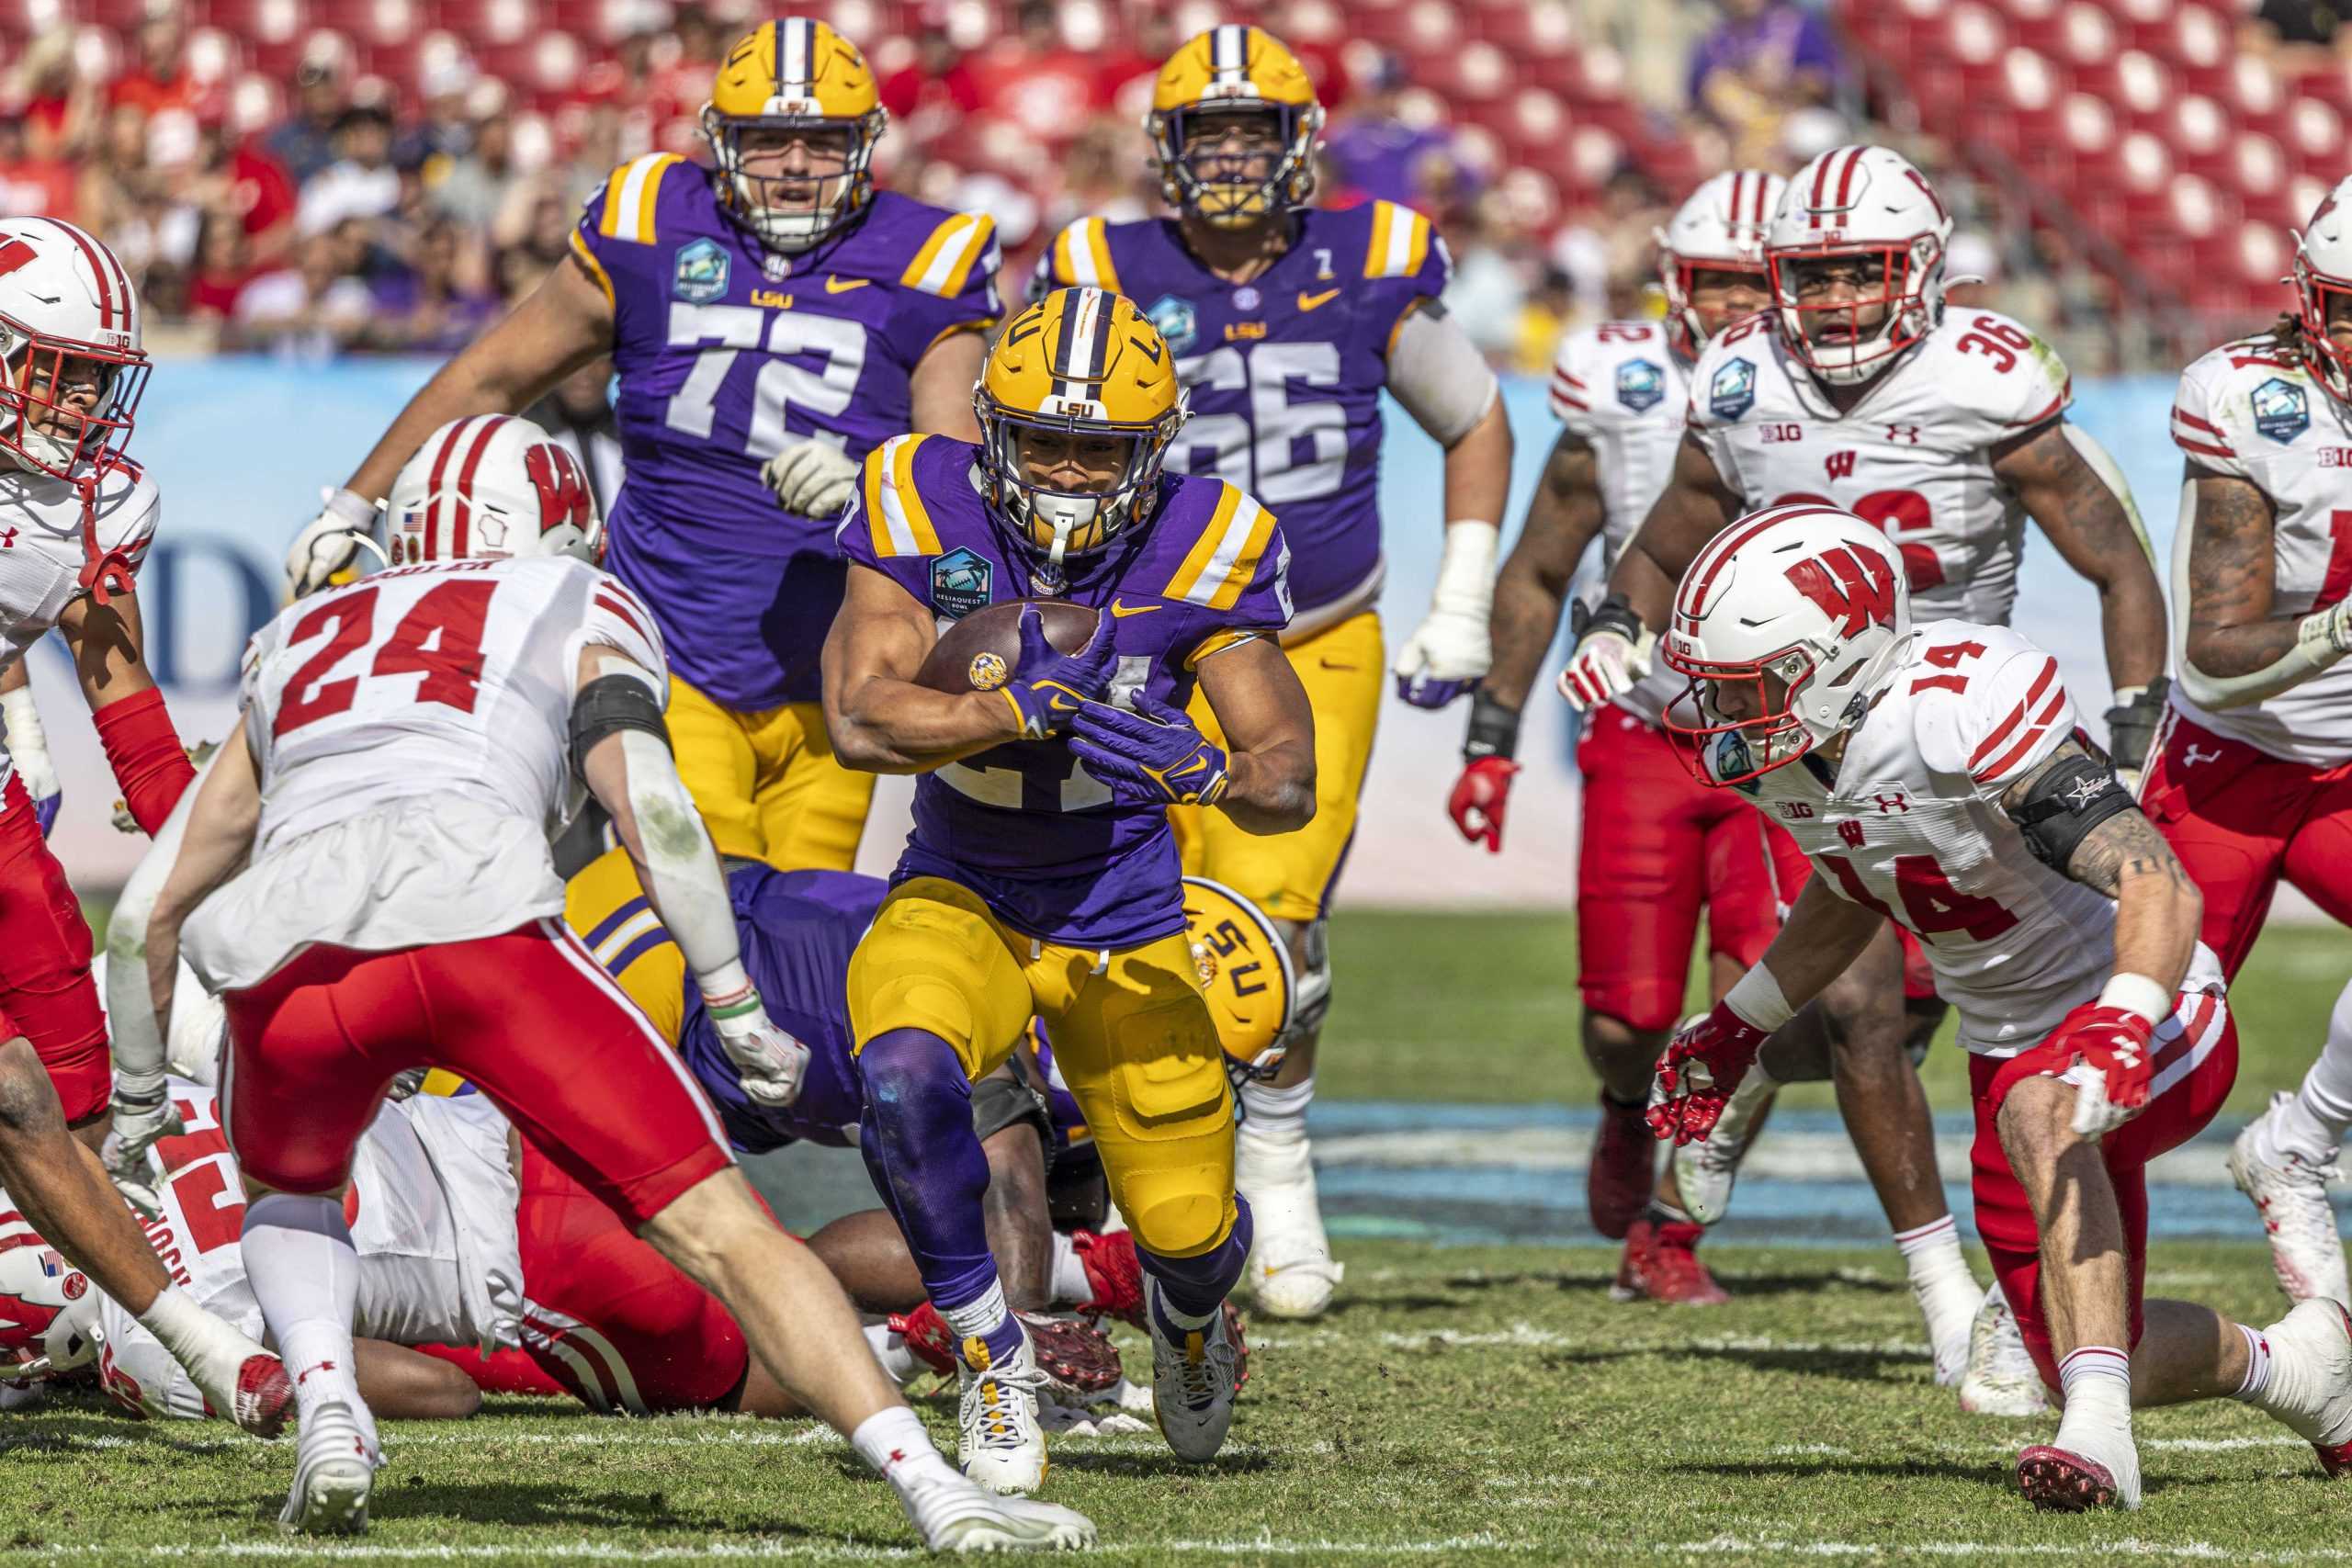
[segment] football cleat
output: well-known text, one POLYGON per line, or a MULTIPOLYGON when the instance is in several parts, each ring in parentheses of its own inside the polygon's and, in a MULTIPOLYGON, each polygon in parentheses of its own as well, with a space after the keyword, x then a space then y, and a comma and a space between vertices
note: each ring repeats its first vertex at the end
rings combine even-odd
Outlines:
POLYGON ((2291 1303, 2319 1298, 2352 1303, 2352 1284, 2348 1284, 2345 1253, 2326 1185, 2337 1176, 2332 1148, 2318 1164, 2280 1149, 2273 1134, 2284 1107, 2293 1100, 2290 1092, 2279 1091, 2264 1115, 2246 1126, 2233 1143, 2227 1165, 2234 1183, 2254 1203, 2264 1224, 2278 1285, 2291 1303))
POLYGON ((2284 1318, 2262 1331, 2269 1345, 2272 1357, 2263 1406, 2314 1447, 2325 1473, 2332 1478, 2352 1473, 2352 1316, 2338 1301, 2316 1298, 2299 1303, 2284 1318))
POLYGON ((1647 1123, 1644 1101, 1622 1106, 1604 1093, 1600 1099, 1600 1122, 1589 1161, 1587 1184, 1589 1215, 1596 1231, 1608 1239, 1625 1239, 1654 1195, 1657 1142, 1647 1123))
POLYGON ((1258 1309, 1272 1316, 1295 1319, 1315 1317, 1327 1308, 1345 1268, 1331 1258, 1322 1218, 1307 1139, 1272 1147, 1250 1135, 1246 1126, 1237 1140, 1236 1184, 1251 1204, 1255 1236, 1245 1271, 1258 1309))
POLYGON ((942 1466, 933 1466, 923 1478, 905 1484, 898 1493, 902 1506, 928 1551, 956 1554, 1035 1550, 1081 1550, 1095 1543, 1095 1527, 1090 1519, 1071 1509, 1028 1499, 996 1495, 942 1466))
POLYGON ((2020 1493, 2033 1506, 2042 1511, 2078 1512, 2111 1506, 2137 1508, 2140 1502, 2136 1453, 2127 1438, 2121 1448, 2129 1461, 2122 1472, 2099 1459, 2050 1443, 2025 1448, 2018 1461, 2017 1476, 2020 1493))
POLYGON ((2049 1407, 2046 1390, 1998 1283, 1986 1295, 1970 1331, 1967 1364, 1958 1390, 1961 1407, 1964 1413, 2006 1417, 2029 1417, 2044 1414, 2049 1407))
POLYGON ((295 1478, 280 1517, 280 1525, 302 1533, 365 1533, 373 1475, 383 1461, 369 1446, 358 1416, 351 1404, 340 1399, 320 1403, 304 1416, 300 1435, 295 1478))
POLYGON ((1038 1393, 1046 1382, 1024 1330, 1016 1349, 1001 1362, 995 1360, 986 1341, 978 1336, 966 1337, 959 1348, 958 1466, 968 1479, 994 1493, 1033 1494, 1042 1483, 1047 1470, 1046 1445, 1037 1413, 1038 1393))
POLYGON ((1097 1327, 1079 1318, 1018 1312, 1048 1391, 1066 1403, 1084 1404, 1115 1390, 1124 1374, 1118 1349, 1097 1327))
POLYGON ((1729 1097, 1723 1113, 1707 1137, 1673 1149, 1669 1156, 1670 1176, 1682 1210, 1702 1226, 1713 1226, 1726 1215, 1740 1163, 1770 1106, 1776 1087, 1758 1072, 1750 1072, 1729 1097))
POLYGON ((1236 1318, 1228 1306, 1202 1329, 1179 1329, 1170 1322, 1158 1280, 1146 1280, 1148 1322, 1154 1349, 1153 1395, 1156 1420, 1176 1456, 1197 1464, 1215 1458, 1229 1429, 1243 1362, 1236 1318))
POLYGON ((907 1314, 891 1314, 886 1320, 888 1329, 901 1337, 909 1353, 921 1364, 941 1376, 956 1374, 958 1365, 955 1335, 927 1299, 907 1314))
POLYGON ((255 1437, 269 1440, 280 1436, 294 1407, 294 1389, 278 1357, 262 1352, 246 1358, 238 1370, 235 1387, 227 1405, 237 1427, 255 1437))
POLYGON ((1098 1234, 1080 1230, 1071 1233, 1071 1243, 1088 1280, 1092 1297, 1078 1309, 1087 1314, 1114 1316, 1140 1329, 1145 1326, 1141 1269, 1132 1233, 1125 1230, 1098 1234))
POLYGON ((1701 1306, 1721 1304, 1731 1300, 1694 1252, 1702 1227, 1686 1221, 1654 1222, 1645 1218, 1635 1220, 1630 1227, 1618 1277, 1610 1292, 1619 1302, 1651 1301, 1665 1304, 1701 1306))

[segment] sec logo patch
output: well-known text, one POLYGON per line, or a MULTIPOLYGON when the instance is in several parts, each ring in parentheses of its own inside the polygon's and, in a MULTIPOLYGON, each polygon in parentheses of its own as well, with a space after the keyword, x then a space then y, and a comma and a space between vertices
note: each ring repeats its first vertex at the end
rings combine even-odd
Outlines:
POLYGON ((1710 387, 1710 410, 1716 418, 1726 421, 1736 421, 1754 405, 1756 369, 1752 361, 1740 357, 1717 369, 1710 387))
POLYGON ((2309 428, 2310 421, 2305 389, 2285 378, 2274 377, 2256 387, 2250 399, 2256 430, 2263 435, 2281 444, 2290 443, 2309 428))

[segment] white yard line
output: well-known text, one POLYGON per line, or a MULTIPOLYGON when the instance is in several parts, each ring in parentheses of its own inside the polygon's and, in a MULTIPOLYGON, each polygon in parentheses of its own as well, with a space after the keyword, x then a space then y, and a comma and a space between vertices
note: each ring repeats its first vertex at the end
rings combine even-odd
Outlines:
POLYGON ((1894 1561, 1915 1558, 1931 1559, 2028 1558, 2075 1559, 2120 1556, 2164 1560, 2270 1564, 2352 1562, 2352 1549, 2266 1549, 2191 1540, 2145 1540, 2132 1537, 2105 1541, 2035 1543, 1950 1540, 1896 1544, 1858 1541, 1769 1540, 1724 1535, 1706 1540, 1652 1547, 1655 1555, 1719 1557, 1736 1552, 1772 1557, 1894 1561))

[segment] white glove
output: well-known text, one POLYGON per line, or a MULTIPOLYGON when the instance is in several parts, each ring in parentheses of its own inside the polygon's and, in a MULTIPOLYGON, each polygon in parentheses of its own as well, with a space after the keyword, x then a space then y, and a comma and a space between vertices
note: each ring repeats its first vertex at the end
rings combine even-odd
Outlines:
POLYGON ((285 564, 289 594, 298 600, 326 586, 330 578, 349 564, 358 547, 354 535, 369 533, 374 527, 377 508, 356 493, 342 488, 322 490, 322 511, 304 527, 288 550, 285 564))
POLYGON ((1499 531, 1495 525, 1474 519, 1449 523, 1430 614, 1399 649, 1392 667, 1400 696, 1414 706, 1442 708, 1481 681, 1492 666, 1490 626, 1499 531))
POLYGON ((705 998, 723 1049, 738 1069, 745 1093, 754 1103, 770 1108, 787 1107, 797 1100, 810 1056, 808 1047, 769 1020, 756 990, 748 988, 726 998, 705 998))
POLYGON ((836 516, 845 508, 856 486, 863 465, 838 447, 819 439, 809 438, 794 443, 764 464, 761 471, 763 481, 775 491, 783 508, 802 516, 820 519, 836 516))
POLYGON ((163 1211, 153 1183, 159 1174, 151 1152, 159 1139, 182 1134, 186 1127, 169 1094, 159 1089, 153 1100, 126 1098, 124 1089, 118 1085, 112 1102, 112 1122, 101 1151, 101 1161, 119 1192, 146 1220, 159 1219, 163 1211))
POLYGON ((1591 629, 1578 641, 1557 682, 1557 689, 1574 710, 1582 713, 1602 706, 1621 696, 1651 673, 1650 638, 1639 643, 1628 637, 1620 630, 1606 625, 1591 629))
MULTIPOLYGON (((36 809, 59 798, 62 789, 30 687, 27 685, 0 694, 0 728, 4 728, 7 750, 36 809)), ((53 820, 54 807, 47 815, 53 820)))
POLYGON ((2324 614, 2324 619, 2318 615, 2308 616, 2299 630, 2299 640, 2324 641, 2326 651, 2340 659, 2352 651, 2352 596, 2338 602, 2324 614))

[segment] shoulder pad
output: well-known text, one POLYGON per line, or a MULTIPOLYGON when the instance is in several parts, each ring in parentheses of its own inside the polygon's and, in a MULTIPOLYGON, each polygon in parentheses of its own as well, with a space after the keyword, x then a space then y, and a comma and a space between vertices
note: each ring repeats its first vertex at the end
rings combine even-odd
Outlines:
POLYGON ((963 292, 976 262, 989 253, 994 238, 993 218, 978 213, 952 213, 937 221, 901 274, 900 285, 950 299, 963 292))
POLYGON ((1412 209, 1385 199, 1374 201, 1363 273, 1365 278, 1411 277, 1422 269, 1434 237, 1430 220, 1412 209))
POLYGON ((1086 217, 1069 224, 1055 239, 1048 252, 1054 282, 1060 286, 1095 286, 1115 293, 1121 290, 1110 247, 1108 220, 1101 217, 1086 217))
MULTIPOLYGON (((1198 527, 1198 536, 1159 596, 1216 610, 1231 610, 1257 574, 1269 541, 1274 536, 1275 516, 1238 488, 1222 481, 1214 481, 1218 493, 1214 506, 1198 527)), ((1171 507, 1190 499, 1196 483, 1180 487, 1171 507)))
POLYGON ((650 153, 617 167, 607 179, 598 231, 603 237, 650 245, 657 240, 656 208, 662 180, 671 169, 685 161, 674 153, 650 153))
POLYGON ((877 558, 933 556, 944 549, 919 487, 914 466, 917 454, 934 436, 910 433, 891 437, 868 454, 861 481, 865 524, 872 550, 877 558))

